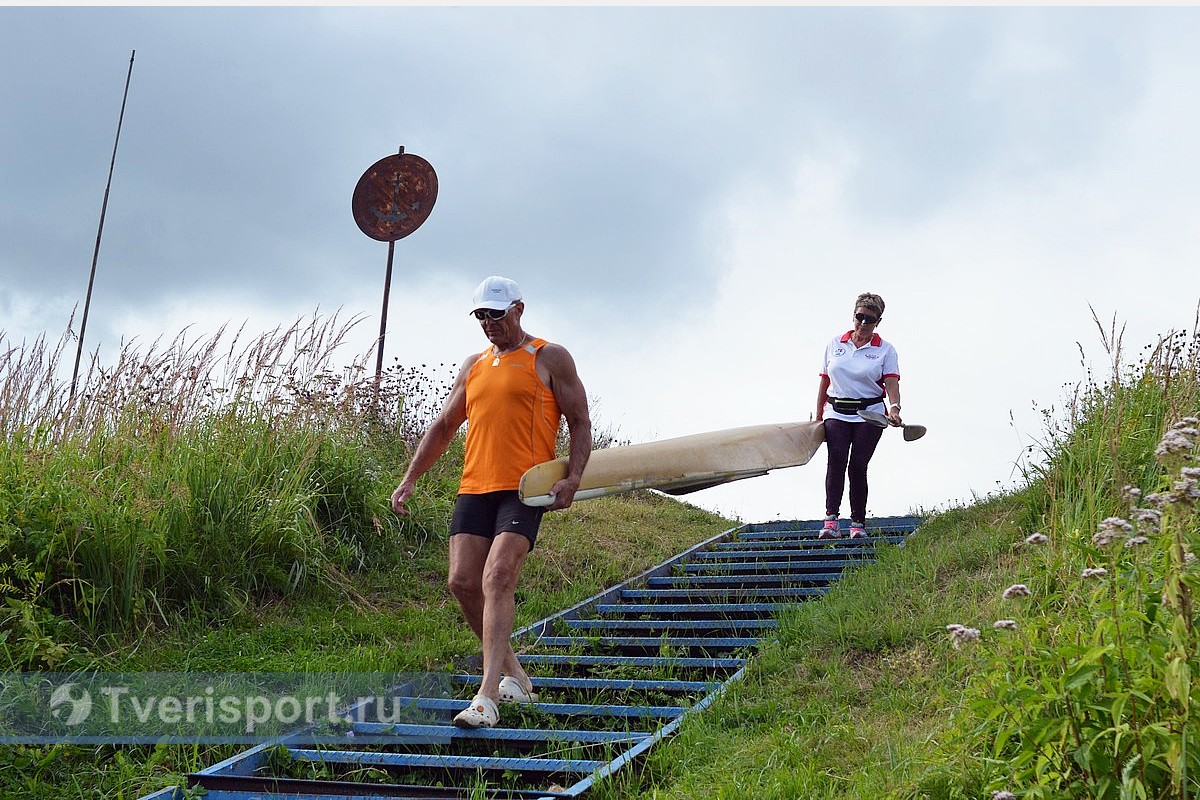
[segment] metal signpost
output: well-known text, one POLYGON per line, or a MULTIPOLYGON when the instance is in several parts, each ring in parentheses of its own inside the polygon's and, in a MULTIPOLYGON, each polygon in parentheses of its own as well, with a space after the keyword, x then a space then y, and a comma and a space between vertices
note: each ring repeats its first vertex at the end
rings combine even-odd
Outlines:
POLYGON ((387 156, 373 164, 360 178, 353 193, 352 208, 355 221, 362 232, 372 239, 389 242, 377 351, 376 380, 377 389, 381 378, 395 241, 407 236, 417 229, 429 216, 437 197, 438 185, 436 173, 430 164, 419 156, 405 152, 402 145, 397 154, 387 156))

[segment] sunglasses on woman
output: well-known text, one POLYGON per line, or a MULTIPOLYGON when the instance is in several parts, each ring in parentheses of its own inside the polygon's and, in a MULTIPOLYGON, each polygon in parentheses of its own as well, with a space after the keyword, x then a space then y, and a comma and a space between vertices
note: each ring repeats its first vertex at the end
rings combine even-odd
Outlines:
POLYGON ((879 321, 880 318, 869 315, 860 313, 853 316, 860 323, 866 325, 873 325, 879 321))

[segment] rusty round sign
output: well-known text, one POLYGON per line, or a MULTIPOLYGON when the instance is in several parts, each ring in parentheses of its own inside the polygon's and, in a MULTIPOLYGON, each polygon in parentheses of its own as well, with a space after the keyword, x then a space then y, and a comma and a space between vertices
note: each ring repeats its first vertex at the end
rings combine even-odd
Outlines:
POLYGON ((382 158, 370 167, 359 179, 352 196, 352 209, 355 221, 362 232, 372 239, 389 242, 403 238, 417 229, 428 217, 436 200, 438 188, 436 173, 430 164, 421 157, 407 153, 399 153, 382 158))

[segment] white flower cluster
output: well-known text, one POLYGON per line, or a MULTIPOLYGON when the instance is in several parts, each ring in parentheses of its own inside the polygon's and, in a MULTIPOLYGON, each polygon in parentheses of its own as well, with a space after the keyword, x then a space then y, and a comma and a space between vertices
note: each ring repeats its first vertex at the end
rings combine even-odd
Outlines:
POLYGON ((1119 517, 1107 517, 1098 526, 1097 531, 1092 538, 1093 542, 1100 547, 1105 547, 1117 541, 1125 540, 1133 533, 1134 527, 1129 521, 1119 517))
POLYGON ((1003 593, 1002 597, 1005 599, 1011 599, 1019 597, 1026 597, 1031 596, 1031 592, 1027 585, 1023 584, 1014 584, 1006 589, 1003 593))
POLYGON ((1135 507, 1131 509, 1138 530, 1145 533, 1158 533, 1160 529, 1162 512, 1160 510, 1149 508, 1139 508, 1135 507))
POLYGON ((1166 433, 1155 450, 1155 457, 1161 461, 1170 460, 1173 456, 1184 455, 1192 451, 1195 447, 1195 442, 1198 432, 1197 426, 1200 422, 1196 417, 1186 417, 1175 423, 1166 433))
POLYGON ((979 640, 981 635, 978 629, 968 627, 958 624, 951 624, 946 626, 946 630, 951 634, 953 644, 956 649, 961 648, 963 644, 968 644, 979 640))
POLYGON ((1174 483, 1172 488, 1176 498, 1180 501, 1193 504, 1200 500, 1200 468, 1193 468, 1185 467, 1180 470, 1180 479, 1174 483))

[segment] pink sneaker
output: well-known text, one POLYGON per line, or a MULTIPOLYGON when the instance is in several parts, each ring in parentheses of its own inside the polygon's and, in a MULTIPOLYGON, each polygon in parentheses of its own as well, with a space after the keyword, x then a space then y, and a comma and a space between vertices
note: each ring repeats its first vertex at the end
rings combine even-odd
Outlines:
POLYGON ((825 520, 822 528, 818 536, 819 539, 824 539, 839 538, 840 534, 838 520, 836 516, 827 516, 825 520))
POLYGON ((859 522, 851 521, 849 529, 849 538, 853 539, 860 538, 867 538, 867 534, 865 528, 865 524, 859 522))

